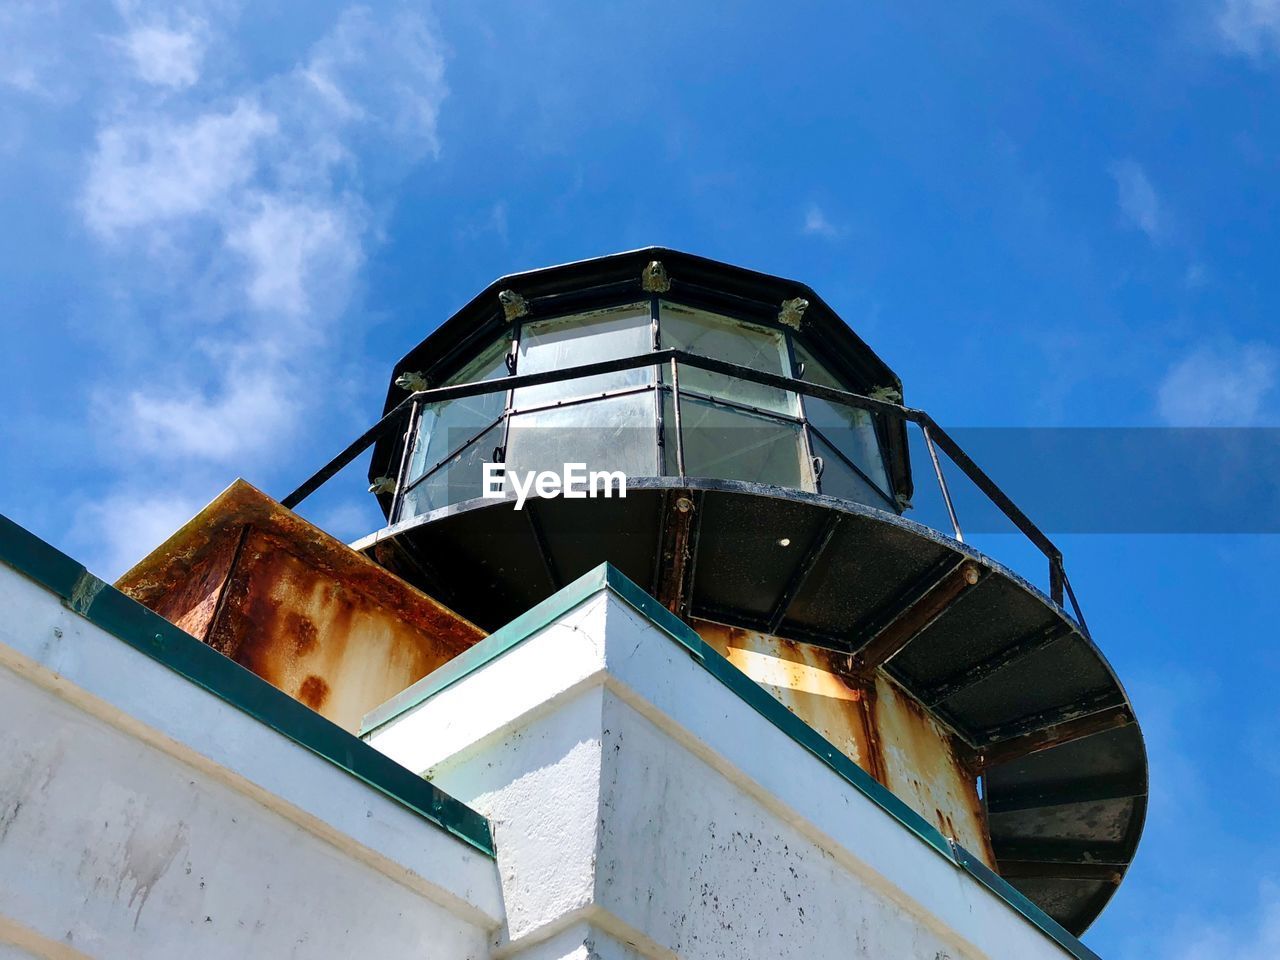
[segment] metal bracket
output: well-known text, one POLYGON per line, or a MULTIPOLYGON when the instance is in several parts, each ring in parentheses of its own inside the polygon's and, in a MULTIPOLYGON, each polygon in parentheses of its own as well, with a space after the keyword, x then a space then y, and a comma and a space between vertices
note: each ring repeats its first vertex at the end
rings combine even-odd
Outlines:
POLYGON ((506 320, 511 321, 526 316, 529 310, 527 301, 519 294, 509 289, 500 291, 498 295, 506 320))
POLYGON ((377 478, 371 483, 368 489, 370 493, 377 494, 394 494, 397 489, 397 484, 395 479, 384 475, 377 478))
POLYGON ((395 383, 396 386, 412 393, 420 392, 429 388, 429 382, 422 372, 405 372, 396 378, 395 383))
POLYGON ((803 298, 794 298, 782 302, 778 315, 778 321, 783 324, 796 330, 800 329, 803 316, 809 305, 809 301, 803 298))
POLYGON ((903 398, 902 394, 897 388, 889 386, 877 386, 868 391, 865 395, 869 398, 897 404, 901 404, 903 398))
POLYGON ((645 267, 642 273, 642 290, 651 293, 664 293, 669 291, 671 287, 671 281, 661 261, 653 260, 645 267))

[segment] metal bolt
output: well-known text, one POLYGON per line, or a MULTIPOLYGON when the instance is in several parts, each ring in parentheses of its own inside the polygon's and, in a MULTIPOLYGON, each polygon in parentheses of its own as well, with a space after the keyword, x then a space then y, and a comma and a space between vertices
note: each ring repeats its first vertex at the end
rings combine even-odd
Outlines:
POLYGON ((681 497, 675 502, 675 509, 681 513, 689 513, 693 508, 693 503, 689 498, 681 497))

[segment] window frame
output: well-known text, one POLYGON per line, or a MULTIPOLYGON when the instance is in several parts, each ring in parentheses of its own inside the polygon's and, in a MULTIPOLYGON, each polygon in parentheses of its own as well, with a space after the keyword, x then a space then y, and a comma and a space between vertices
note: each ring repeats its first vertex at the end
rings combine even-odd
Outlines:
MULTIPOLYGON (((515 389, 506 388, 502 408, 497 417, 408 484, 404 480, 421 437, 422 405, 413 405, 398 480, 395 509, 391 522, 399 521, 406 495, 490 430, 501 424, 500 443, 494 450, 496 462, 505 462, 513 413, 525 414, 557 407, 579 405, 606 398, 651 390, 654 394, 654 421, 656 436, 655 477, 678 477, 667 470, 665 447, 680 440, 674 435, 675 423, 666 423, 665 398, 676 393, 675 383, 664 383, 661 370, 655 364, 651 382, 553 401, 515 410, 515 389)), ((884 468, 888 491, 872 479, 819 428, 811 422, 806 394, 794 389, 796 413, 786 414, 681 385, 678 394, 754 416, 800 426, 802 492, 823 493, 814 436, 834 452, 840 461, 882 497, 888 510, 899 512, 888 456, 885 418, 871 414, 876 440, 876 451, 884 468)), ((709 289, 703 297, 685 290, 648 293, 651 353, 663 349, 663 304, 711 314, 729 321, 765 329, 781 335, 780 354, 784 376, 798 383, 813 383, 801 374, 797 345, 818 360, 811 339, 766 311, 720 299, 709 289)), ((526 315, 507 321, 507 337, 495 339, 479 351, 455 364, 438 382, 445 382, 491 346, 506 341, 506 377, 520 375, 520 349, 527 325, 644 304, 645 297, 632 290, 615 290, 598 298, 577 298, 544 315, 526 315)), ((866 388, 852 385, 824 363, 831 377, 844 389, 859 393, 866 388)))

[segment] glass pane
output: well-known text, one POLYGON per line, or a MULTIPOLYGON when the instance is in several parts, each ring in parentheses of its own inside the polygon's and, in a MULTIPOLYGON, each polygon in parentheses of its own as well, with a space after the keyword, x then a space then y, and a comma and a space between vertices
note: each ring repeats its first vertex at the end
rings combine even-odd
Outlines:
POLYGON ((881 509, 890 509, 890 505, 885 496, 850 466, 817 434, 810 432, 814 453, 823 460, 823 468, 818 480, 820 493, 853 501, 881 509))
MULTIPOLYGON (((660 319, 662 349, 679 349, 702 356, 721 360, 775 375, 789 375, 786 359, 786 344, 781 332, 679 305, 662 302, 660 319)), ((686 366, 679 370, 682 391, 687 390, 725 398, 750 406, 795 415, 798 411, 795 395, 790 392, 686 366)), ((664 369, 664 376, 669 379, 669 370, 664 369)))
POLYGON ((567 463, 584 463, 588 471, 621 471, 628 476, 654 476, 657 471, 657 440, 655 399, 652 390, 638 393, 513 415, 508 438, 507 464, 510 471, 547 470, 562 474, 567 463))
MULTIPOLYGON (((889 490, 883 459, 873 416, 863 409, 806 396, 804 406, 807 418, 828 440, 861 470, 867 477, 887 494, 889 490)), ((810 353, 797 343, 795 347, 797 360, 804 365, 803 379, 809 382, 842 390, 850 390, 848 386, 842 383, 810 353)))
MULTIPOLYGON (((613 359, 619 359, 651 352, 652 342, 649 304, 643 303, 523 324, 521 329, 517 373, 522 375, 560 369, 613 359)), ((515 409, 527 409, 567 399, 652 383, 653 367, 647 367, 524 388, 515 392, 515 409)))
MULTIPOLYGON (((442 462, 449 454, 470 440, 499 417, 505 406, 506 390, 498 390, 491 394, 427 405, 420 414, 417 441, 412 456, 407 478, 412 481, 442 462)), ((505 377, 507 373, 505 358, 510 344, 506 338, 496 342, 470 363, 444 381, 446 386, 505 377)))
MULTIPOLYGON (((772 484, 800 489, 812 489, 811 472, 806 466, 801 430, 798 425, 695 399, 681 393, 681 425, 687 476, 738 480, 772 484)), ((666 471, 673 475, 677 473, 674 408, 670 393, 666 393, 664 419, 667 440, 664 446, 666 471)))
POLYGON ((440 466, 406 493, 399 519, 404 520, 455 503, 480 497, 482 493, 482 464, 493 461, 495 448, 501 444, 503 426, 499 423, 440 466))

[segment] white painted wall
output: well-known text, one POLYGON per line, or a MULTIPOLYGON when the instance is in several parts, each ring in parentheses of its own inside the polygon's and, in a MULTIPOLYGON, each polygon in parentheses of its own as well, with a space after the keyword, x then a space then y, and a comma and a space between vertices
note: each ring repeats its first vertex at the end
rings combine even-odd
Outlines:
POLYGON ((0 960, 39 958, 266 957, 576 960, 837 958, 1061 960, 1066 951, 748 706, 669 637, 611 592, 597 594, 526 640, 369 734, 372 745, 490 817, 499 855, 494 861, 79 617, 42 588, 0 564, 0 960))
POLYGON ((694 661, 687 652, 614 595, 602 592, 523 642, 371 733, 369 742, 493 819, 507 918, 497 955, 522 957, 843 958, 1047 960, 1069 956, 1059 945, 914 835, 753 710, 694 661))
POLYGON ((424 819, 121 642, 67 609, 42 588, 0 564, 0 958, 50 957, 145 958, 484 958, 503 909, 495 863, 424 819))

